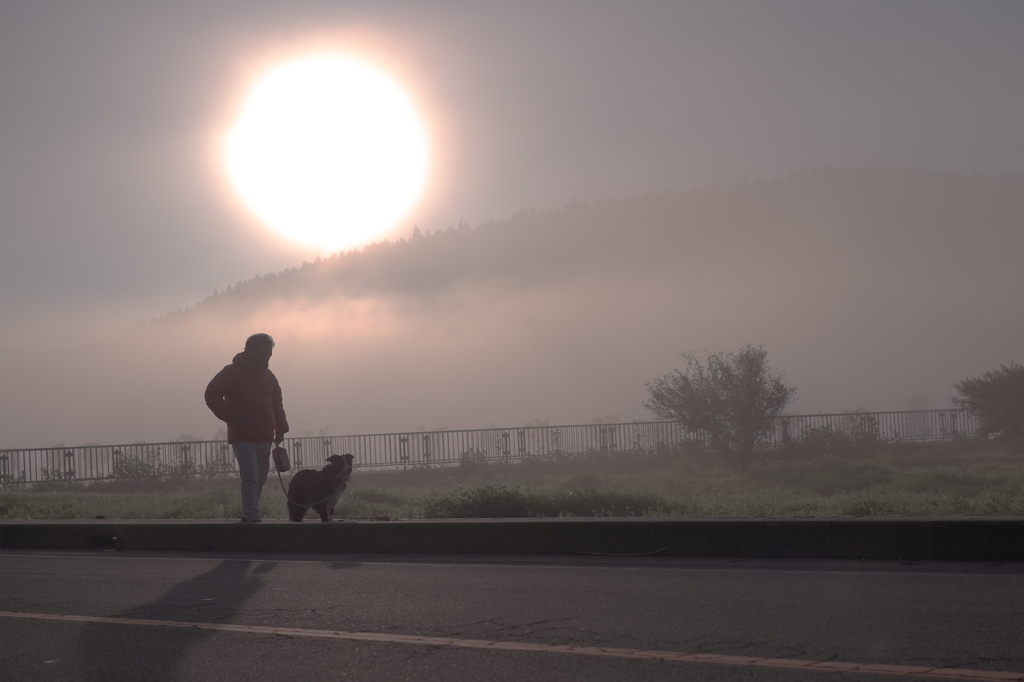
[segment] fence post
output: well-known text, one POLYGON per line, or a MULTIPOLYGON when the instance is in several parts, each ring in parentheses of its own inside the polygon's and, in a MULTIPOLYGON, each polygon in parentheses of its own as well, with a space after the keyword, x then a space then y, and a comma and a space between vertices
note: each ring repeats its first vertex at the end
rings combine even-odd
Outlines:
POLYGON ((186 443, 181 446, 181 452, 179 464, 181 473, 184 478, 190 478, 190 459, 191 449, 189 444, 186 443))
POLYGON ((75 475, 74 464, 74 460, 75 454, 73 450, 69 449, 64 451, 63 473, 63 477, 65 480, 69 480, 73 479, 75 475))

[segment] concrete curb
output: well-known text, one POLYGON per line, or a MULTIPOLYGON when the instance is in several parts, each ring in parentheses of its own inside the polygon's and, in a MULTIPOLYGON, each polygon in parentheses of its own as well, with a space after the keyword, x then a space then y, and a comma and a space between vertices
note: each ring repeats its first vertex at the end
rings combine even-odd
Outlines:
POLYGON ((702 557, 865 559, 1024 561, 1024 515, 965 515, 961 516, 795 518, 654 518, 417 520, 390 522, 356 521, 293 524, 276 520, 253 525, 219 521, 0 521, 0 549, 103 549, 190 551, 483 554, 548 554, 651 555, 702 557))

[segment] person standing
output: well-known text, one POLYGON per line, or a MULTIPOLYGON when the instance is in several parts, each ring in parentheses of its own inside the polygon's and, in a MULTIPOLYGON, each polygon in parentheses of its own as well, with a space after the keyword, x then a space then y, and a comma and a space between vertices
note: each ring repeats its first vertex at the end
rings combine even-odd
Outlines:
POLYGON ((243 514, 240 522, 258 522, 262 521, 259 504, 260 496, 268 474, 272 445, 281 443, 289 428, 283 405, 282 393, 277 377, 269 370, 269 362, 276 342, 266 333, 257 333, 247 338, 243 352, 236 354, 231 364, 226 366, 210 381, 205 392, 205 402, 217 417, 227 423, 227 434, 239 467, 243 514))

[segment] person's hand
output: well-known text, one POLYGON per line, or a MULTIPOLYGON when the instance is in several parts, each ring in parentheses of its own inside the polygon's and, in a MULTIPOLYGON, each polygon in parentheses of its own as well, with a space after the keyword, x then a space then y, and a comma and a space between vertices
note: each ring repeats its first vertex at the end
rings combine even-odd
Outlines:
POLYGON ((285 437, 284 434, 278 434, 275 439, 274 442, 276 445, 280 445, 283 441, 285 437))

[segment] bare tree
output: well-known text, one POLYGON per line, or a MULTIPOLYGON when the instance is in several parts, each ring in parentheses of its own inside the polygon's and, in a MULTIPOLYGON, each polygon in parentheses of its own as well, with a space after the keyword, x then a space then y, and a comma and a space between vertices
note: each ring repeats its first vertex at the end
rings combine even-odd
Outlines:
POLYGON ((743 471, 751 464, 755 447, 773 428, 773 422, 796 396, 796 388, 786 384, 781 374, 772 370, 767 363, 767 352, 763 347, 748 344, 735 353, 707 353, 703 362, 695 352, 680 353, 687 363, 685 371, 675 370, 646 384, 651 397, 644 405, 661 418, 676 420, 689 429, 704 431, 728 464, 743 471))

